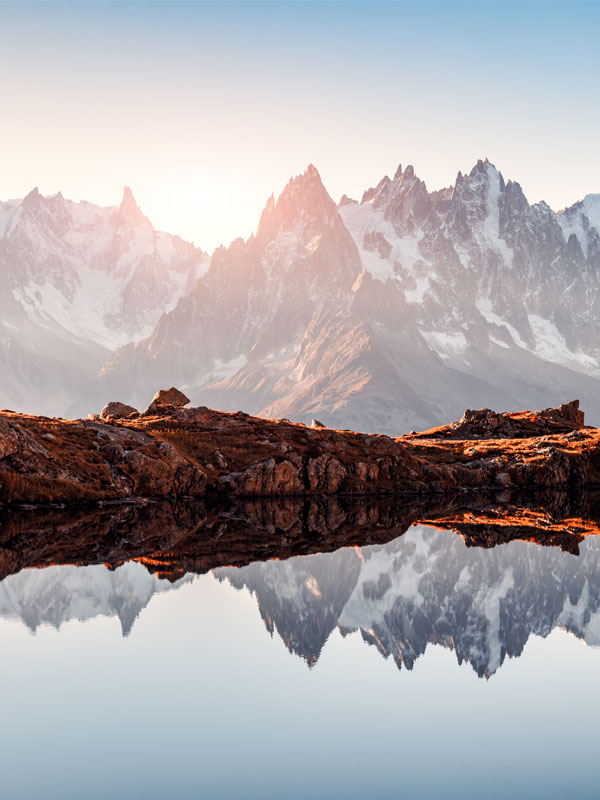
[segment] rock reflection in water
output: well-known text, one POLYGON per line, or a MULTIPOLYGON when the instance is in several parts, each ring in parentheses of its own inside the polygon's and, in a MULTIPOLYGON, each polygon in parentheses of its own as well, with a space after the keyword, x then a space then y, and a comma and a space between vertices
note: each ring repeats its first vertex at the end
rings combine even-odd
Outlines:
POLYGON ((158 576, 174 581, 189 572, 202 573, 220 566, 241 566, 254 562, 337 550, 342 547, 387 543, 401 535, 413 524, 418 522, 459 532, 470 546, 488 547, 516 539, 532 540, 577 554, 582 538, 600 533, 600 505, 596 495, 556 493, 506 497, 484 494, 431 497, 424 499, 288 498, 280 500, 240 500, 236 504, 211 506, 200 503, 153 503, 92 508, 78 513, 58 510, 6 512, 0 515, 0 579, 26 568, 60 564, 85 565, 102 564, 115 568, 128 561, 138 560, 158 576))
POLYGON ((600 644, 600 551, 595 498, 554 496, 515 504, 482 499, 465 506, 465 498, 422 507, 375 503, 363 506, 337 500, 276 503, 245 503, 229 508, 171 507, 165 504, 94 511, 75 518, 55 513, 6 517, 2 526, 0 560, 5 577, 0 584, 0 615, 21 620, 33 631, 41 624, 59 625, 71 619, 85 620, 100 615, 118 616, 125 636, 153 596, 193 580, 193 574, 213 570, 216 578, 253 593, 265 626, 311 666, 316 663, 331 633, 337 628, 343 636, 358 630, 364 641, 409 670, 431 642, 453 649, 459 662, 468 662, 480 677, 494 674, 508 657, 520 656, 530 635, 546 636, 559 625, 592 645, 600 644))

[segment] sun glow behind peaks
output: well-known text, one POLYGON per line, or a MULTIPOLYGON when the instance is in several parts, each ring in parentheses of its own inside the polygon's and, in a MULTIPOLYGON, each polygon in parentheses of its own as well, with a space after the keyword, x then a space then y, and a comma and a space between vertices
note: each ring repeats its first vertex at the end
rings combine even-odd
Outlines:
MULTIPOLYGON (((215 175, 208 170, 199 170, 190 175, 165 176, 166 192, 160 184, 143 186, 144 209, 155 227, 181 235, 206 251, 211 252, 220 245, 229 245, 232 240, 240 236, 247 238, 255 230, 262 205, 265 201, 249 185, 241 184, 239 178, 215 175)), ((142 204, 142 194, 137 200, 142 204)))
POLYGON ((358 197, 399 162, 412 163, 430 190, 453 183, 457 170, 470 170, 479 153, 487 152, 505 175, 520 181, 530 202, 544 199, 558 209, 600 189, 600 162, 595 156, 600 107, 594 100, 600 61, 596 40, 600 19, 600 4, 588 3, 179 3, 133 3, 4 3, 0 5, 0 66, 3 76, 3 127, 0 154, 0 198, 21 197, 37 184, 42 192, 109 205, 119 200, 119 187, 129 184, 140 207, 157 229, 174 232, 208 250, 254 231, 267 198, 314 162, 331 197, 358 197), (510 50, 511 58, 498 59, 490 48, 490 32, 510 50))

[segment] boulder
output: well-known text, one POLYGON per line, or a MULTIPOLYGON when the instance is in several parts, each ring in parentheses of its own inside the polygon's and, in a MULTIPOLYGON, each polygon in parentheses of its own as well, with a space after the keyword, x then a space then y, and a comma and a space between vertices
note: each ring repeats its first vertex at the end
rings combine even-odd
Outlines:
POLYGON ((167 390, 161 389, 155 394, 148 408, 146 413, 160 412, 161 409, 167 407, 182 408, 190 402, 190 399, 182 392, 174 387, 167 390))
POLYGON ((182 392, 174 387, 167 390, 161 389, 155 395, 152 400, 152 405, 170 405, 178 407, 183 407, 189 403, 190 399, 182 392))
POLYGON ((511 484, 511 478, 509 473, 505 472, 499 472, 495 477, 495 484, 501 487, 505 487, 511 484))
POLYGON ((313 428, 324 428, 326 427, 323 423, 316 419, 312 419, 310 427, 313 428))
POLYGON ((119 419, 127 417, 132 414, 137 413, 137 409, 133 407, 118 401, 111 401, 104 406, 101 412, 100 417, 103 419, 119 419))

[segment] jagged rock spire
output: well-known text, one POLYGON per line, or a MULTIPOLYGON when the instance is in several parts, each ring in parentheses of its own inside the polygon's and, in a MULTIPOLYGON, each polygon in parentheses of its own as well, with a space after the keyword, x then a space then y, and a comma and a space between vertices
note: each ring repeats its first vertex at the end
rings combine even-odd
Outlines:
POLYGON ((329 195, 322 182, 319 172, 313 164, 309 164, 305 171, 290 180, 276 201, 272 194, 268 200, 261 216, 257 232, 257 241, 262 242, 270 240, 276 235, 277 231, 289 229, 298 223, 299 218, 312 219, 321 225, 324 220, 338 216, 337 207, 329 195))
POLYGON ((142 221, 146 219, 136 202, 131 189, 127 185, 124 188, 123 196, 118 213, 121 224, 142 221))
POLYGON ((27 206, 32 207, 38 205, 42 197, 37 186, 28 193, 22 201, 22 204, 27 207, 27 206))

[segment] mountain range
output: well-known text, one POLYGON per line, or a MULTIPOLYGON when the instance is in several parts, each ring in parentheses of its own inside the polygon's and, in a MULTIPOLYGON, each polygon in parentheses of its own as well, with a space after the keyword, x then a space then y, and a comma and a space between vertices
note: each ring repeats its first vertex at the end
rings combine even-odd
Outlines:
POLYGON ((337 205, 327 192, 314 165, 290 181, 277 199, 269 197, 254 236, 217 249, 211 257, 175 236, 156 232, 126 189, 120 207, 104 208, 32 192, 23 200, 0 203, 0 271, 6 288, 1 297, 0 404, 48 414, 86 415, 114 398, 145 408, 158 386, 177 385, 197 404, 307 422, 316 416, 330 426, 396 434, 458 418, 466 407, 539 408, 558 404, 566 397, 579 396, 592 423, 600 423, 600 195, 591 195, 557 214, 546 203, 529 204, 519 184, 508 180, 486 159, 443 191, 429 191, 410 165, 381 180, 357 201, 344 196, 337 205))
POLYGON ((104 208, 85 202, 73 203, 59 194, 45 198, 35 189, 22 200, 0 203, 0 278, 3 286, 0 296, 0 405, 51 415, 64 414, 68 406, 88 389, 115 348, 130 341, 137 341, 151 334, 161 314, 175 307, 178 300, 192 289, 198 277, 208 268, 209 256, 178 237, 156 231, 137 206, 130 189, 126 188, 120 206, 104 208))

